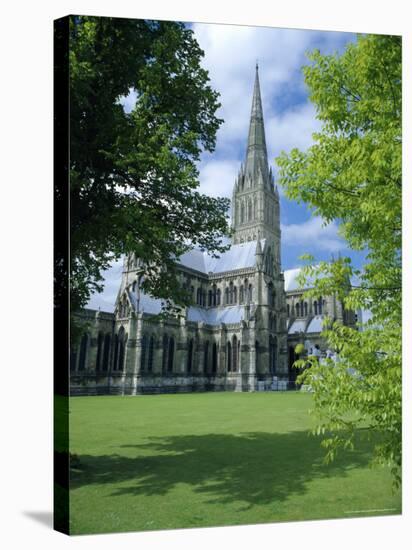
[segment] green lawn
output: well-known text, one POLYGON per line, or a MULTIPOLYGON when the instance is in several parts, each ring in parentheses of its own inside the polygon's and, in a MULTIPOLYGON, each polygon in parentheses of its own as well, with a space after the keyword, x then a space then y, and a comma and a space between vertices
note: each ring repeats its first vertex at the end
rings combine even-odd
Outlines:
POLYGON ((334 463, 327 466, 323 464, 324 450, 320 447, 318 438, 307 434, 312 421, 307 412, 312 403, 310 394, 273 392, 248 394, 218 393, 124 397, 79 397, 70 399, 70 434, 71 452, 79 455, 80 463, 71 472, 70 508, 72 534, 214 526, 389 514, 398 514, 401 510, 400 492, 393 495, 389 471, 368 468, 372 443, 368 440, 366 431, 359 431, 357 450, 342 453, 334 463))

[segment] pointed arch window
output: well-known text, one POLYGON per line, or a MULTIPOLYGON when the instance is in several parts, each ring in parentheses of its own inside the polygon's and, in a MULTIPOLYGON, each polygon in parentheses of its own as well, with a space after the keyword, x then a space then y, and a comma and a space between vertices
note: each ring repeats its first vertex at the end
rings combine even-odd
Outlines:
POLYGON ((304 302, 304 315, 307 316, 308 316, 308 303, 306 302, 304 302))
POLYGON ((232 339, 232 352, 233 356, 232 367, 233 372, 237 372, 238 368, 238 343, 236 335, 234 335, 232 339))
POLYGON ((144 372, 146 368, 146 360, 147 354, 148 340, 146 335, 143 335, 141 342, 141 355, 140 368, 141 372, 144 372))
POLYGON ((323 310, 323 302, 322 297, 323 296, 319 297, 318 306, 319 315, 321 315, 323 310))
POLYGON ((203 371, 205 375, 208 371, 209 353, 209 342, 207 341, 205 342, 204 351, 204 358, 203 371))
POLYGON ((221 303, 221 290, 219 289, 217 289, 217 305, 220 305, 221 303))
POLYGON ((163 337, 163 341, 162 352, 163 350, 162 359, 162 372, 165 373, 166 371, 167 366, 168 362, 167 360, 168 352, 169 341, 168 340, 168 336, 165 334, 163 337))
POLYGON ((212 372, 214 375, 217 371, 217 370, 218 350, 216 342, 213 343, 212 354, 212 372))
POLYGON ((190 339, 188 345, 187 367, 187 372, 190 373, 192 372, 193 366, 193 339, 190 339))
POLYGON ((153 370, 153 365, 154 347, 155 343, 154 341, 154 337, 153 334, 150 338, 149 344, 148 355, 147 370, 148 372, 152 372, 153 370))
POLYGON ((295 306, 296 312, 296 316, 299 317, 300 317, 300 304, 298 303, 297 302, 295 306))
POLYGON ((252 219, 252 202, 250 198, 248 201, 248 221, 251 221, 252 219))
POLYGON ((89 335, 85 332, 82 337, 80 345, 79 360, 78 370, 83 372, 86 368, 86 361, 89 342, 89 335))
POLYGON ((287 307, 287 316, 290 317, 290 306, 288 303, 286 307, 287 307))
POLYGON ((174 348, 175 346, 173 337, 170 337, 169 342, 168 356, 167 369, 169 373, 173 372, 174 356, 174 348))
POLYGON ((104 341, 104 336, 103 332, 99 332, 98 337, 97 348, 96 367, 96 371, 100 371, 102 367, 102 360, 104 341))
POLYGON ((242 304, 243 304, 244 300, 244 289, 243 285, 241 285, 239 291, 239 303, 242 304))
POLYGON ((229 289, 230 288, 226 287, 225 292, 225 304, 229 304, 229 289))
POLYGON ((226 355, 227 367, 227 372, 231 372, 232 360, 232 349, 230 341, 228 342, 227 343, 226 355))
POLYGON ((243 223, 244 223, 245 219, 245 210, 244 203, 242 200, 241 204, 240 213, 240 222, 243 223))
POLYGON ((318 302, 315 300, 313 304, 314 312, 315 315, 318 315, 318 302))

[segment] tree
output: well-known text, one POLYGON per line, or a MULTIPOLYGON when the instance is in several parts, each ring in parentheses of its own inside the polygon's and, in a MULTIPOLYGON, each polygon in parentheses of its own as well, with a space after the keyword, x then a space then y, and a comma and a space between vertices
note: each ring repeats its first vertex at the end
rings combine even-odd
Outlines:
POLYGON ((375 461, 390 465, 396 483, 400 482, 401 462, 401 142, 401 37, 368 35, 358 37, 357 42, 349 44, 342 55, 322 55, 317 50, 310 55, 311 64, 304 69, 305 80, 322 126, 321 131, 314 135, 314 144, 305 153, 294 149, 288 156, 284 153, 276 160, 280 168, 280 182, 289 198, 308 203, 314 214, 322 216, 326 223, 335 219, 340 222, 340 232, 352 249, 367 251, 366 260, 362 270, 355 270, 349 258, 342 258, 332 263, 321 262, 318 267, 305 266, 302 277, 314 276, 316 288, 308 294, 315 296, 336 294, 347 310, 370 309, 373 318, 356 329, 331 321, 326 323, 324 335, 338 353, 339 361, 335 364, 330 358, 321 363, 314 357, 304 361, 311 366, 300 375, 314 390, 314 410, 318 418, 318 433, 329 433, 323 443, 328 450, 327 457, 332 460, 340 446, 353 447, 355 428, 368 426, 380 434, 380 440, 375 447, 375 461))
POLYGON ((187 304, 188 297, 177 278, 174 260, 195 244, 214 253, 224 250, 222 235, 228 231, 226 212, 228 208, 228 199, 206 197, 199 193, 197 163, 202 151, 214 151, 216 132, 222 121, 214 115, 219 106, 218 95, 209 85, 208 73, 201 66, 202 52, 193 36, 192 31, 180 23, 170 22, 75 16, 70 21, 69 54, 70 84, 70 245, 71 262, 70 273, 71 310, 76 310, 85 306, 92 292, 102 290, 102 271, 123 254, 136 253, 144 267, 143 289, 169 304, 187 304), (122 104, 131 93, 137 96, 132 112, 126 112, 122 104))

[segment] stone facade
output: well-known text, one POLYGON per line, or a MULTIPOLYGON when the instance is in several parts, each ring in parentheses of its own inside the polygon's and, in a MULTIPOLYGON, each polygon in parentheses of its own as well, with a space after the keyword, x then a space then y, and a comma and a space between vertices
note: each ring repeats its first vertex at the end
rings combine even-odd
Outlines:
POLYGON ((78 314, 86 324, 86 330, 77 350, 72 353, 70 371, 71 395, 126 394, 208 391, 253 391, 259 386, 270 387, 274 377, 284 382, 283 388, 296 377, 291 366, 294 359, 292 349, 297 342, 320 342, 321 318, 326 313, 344 320, 342 307, 333 297, 314 302, 302 300, 303 290, 295 289, 296 269, 281 273, 279 197, 268 162, 258 72, 256 67, 256 73, 246 155, 234 186, 232 204, 233 245, 216 260, 196 249, 183 255, 178 261, 181 284, 192 293, 193 304, 178 317, 158 318, 163 304, 140 291, 140 282, 143 270, 138 258, 131 255, 125 258, 119 292, 113 313, 84 310, 78 314))

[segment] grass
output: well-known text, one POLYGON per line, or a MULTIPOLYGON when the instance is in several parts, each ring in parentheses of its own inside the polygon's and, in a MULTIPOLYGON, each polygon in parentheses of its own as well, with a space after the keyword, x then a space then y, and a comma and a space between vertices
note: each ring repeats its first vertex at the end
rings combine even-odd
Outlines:
POLYGON ((323 464, 324 451, 320 446, 320 439, 307 434, 312 422, 307 412, 312 403, 310 394, 273 392, 248 394, 218 393, 124 397, 79 397, 70 399, 70 450, 80 458, 71 473, 70 506, 70 532, 77 534, 231 525, 374 515, 397 514, 402 510, 400 492, 393 493, 389 471, 368 468, 373 442, 365 430, 358 433, 356 450, 342 452, 333 464, 323 464))

